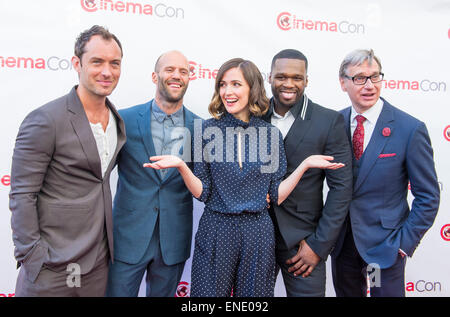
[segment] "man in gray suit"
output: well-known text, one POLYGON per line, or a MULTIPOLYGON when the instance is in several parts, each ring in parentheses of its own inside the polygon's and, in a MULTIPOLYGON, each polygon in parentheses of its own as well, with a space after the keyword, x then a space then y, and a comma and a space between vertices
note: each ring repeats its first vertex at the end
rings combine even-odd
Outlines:
POLYGON ((79 76, 79 83, 66 95, 48 103, 30 113, 24 120, 19 129, 12 160, 10 206, 12 213, 11 223, 16 257, 20 269, 16 286, 16 296, 104 296, 108 272, 108 259, 113 257, 112 204, 109 180, 110 173, 115 164, 116 156, 126 140, 124 124, 113 105, 107 98, 117 85, 121 70, 122 48, 118 39, 103 27, 94 26, 80 34, 75 44, 75 55, 72 59, 72 63, 79 76))

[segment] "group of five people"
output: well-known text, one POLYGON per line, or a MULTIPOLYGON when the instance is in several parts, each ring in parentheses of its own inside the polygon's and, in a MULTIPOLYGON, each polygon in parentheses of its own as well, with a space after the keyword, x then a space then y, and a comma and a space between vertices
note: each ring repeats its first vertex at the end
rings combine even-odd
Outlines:
POLYGON ((33 111, 24 120, 19 130, 12 160, 10 204, 15 255, 20 267, 15 296, 137 296, 145 273, 148 296, 174 296, 190 252, 193 222, 193 196, 205 204, 195 237, 191 282, 191 296, 235 296, 250 297, 273 296, 277 273, 281 271, 288 296, 325 296, 326 260, 331 253, 334 286, 337 296, 366 296, 366 280, 372 269, 376 270, 370 296, 404 296, 405 256, 411 256, 423 236, 433 223, 439 204, 439 191, 430 139, 424 123, 396 108, 380 97, 383 75, 380 61, 371 50, 356 50, 346 56, 339 71, 340 88, 348 94, 352 105, 340 112, 325 108, 311 101, 304 92, 308 84, 308 60, 302 53, 293 49, 283 50, 273 57, 269 79, 273 97, 267 98, 261 73, 252 61, 236 58, 225 62, 218 71, 209 110, 212 118, 204 121, 184 106, 183 99, 189 84, 190 67, 188 59, 179 51, 168 51, 158 58, 151 78, 156 87, 155 98, 147 103, 117 111, 108 99, 120 77, 122 50, 120 40, 103 27, 95 26, 78 36, 72 61, 80 82, 68 94, 33 111), (116 163, 118 170, 117 192, 112 203, 109 176, 116 163), (409 182, 414 199, 410 209, 407 200, 409 182), (328 187, 325 202, 323 198, 324 179, 328 187), (71 277, 80 283, 67 283, 71 277))

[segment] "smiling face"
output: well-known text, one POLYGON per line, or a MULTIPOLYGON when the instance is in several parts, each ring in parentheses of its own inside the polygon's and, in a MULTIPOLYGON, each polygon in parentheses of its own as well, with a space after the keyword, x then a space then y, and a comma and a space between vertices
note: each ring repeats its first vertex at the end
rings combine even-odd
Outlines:
POLYGON ((297 59, 282 58, 276 60, 272 69, 269 79, 271 86, 273 96, 275 101, 275 105, 277 113, 284 115, 290 108, 300 100, 308 83, 306 67, 305 61, 297 59))
POLYGON ((250 115, 249 104, 250 87, 243 75, 241 70, 235 67, 230 69, 224 73, 223 77, 219 83, 219 94, 223 104, 227 112, 231 114, 236 118, 243 121, 248 122, 250 115))
POLYGON ((91 38, 86 44, 81 60, 76 56, 72 57, 72 62, 77 73, 78 71, 80 83, 77 91, 85 96, 97 98, 105 98, 110 95, 117 85, 121 74, 121 67, 122 53, 118 44, 113 40, 104 40, 101 36, 97 35, 91 38))
MULTIPOLYGON (((342 90, 348 93, 348 94, 353 106, 358 113, 363 113, 372 107, 379 99, 381 90, 382 82, 373 83, 369 78, 364 85, 355 85, 351 78, 344 78, 340 77, 340 82, 342 90)), ((380 73, 380 68, 377 62, 373 60, 370 64, 367 60, 360 65, 349 66, 346 70, 346 75, 350 77, 357 76, 372 76, 380 73)))
POLYGON ((163 106, 163 104, 172 104, 176 106, 181 106, 185 94, 189 84, 189 64, 187 58, 181 53, 176 51, 172 51, 161 56, 158 61, 155 71, 152 75, 152 81, 157 85, 156 94, 156 101, 163 106))

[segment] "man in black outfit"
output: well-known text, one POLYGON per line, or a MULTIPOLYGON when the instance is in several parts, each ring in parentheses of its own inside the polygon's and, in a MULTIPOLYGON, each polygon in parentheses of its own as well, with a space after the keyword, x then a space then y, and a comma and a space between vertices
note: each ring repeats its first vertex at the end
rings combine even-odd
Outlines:
POLYGON ((265 119, 280 129, 283 135, 288 165, 286 177, 309 155, 320 154, 333 156, 335 162, 345 163, 345 167, 335 170, 309 169, 287 199, 279 206, 271 206, 271 213, 275 224, 277 241, 276 250, 277 265, 281 268, 287 296, 325 296, 326 267, 325 262, 334 245, 346 216, 352 196, 352 157, 350 145, 346 134, 343 116, 336 111, 322 107, 308 99, 304 92, 308 83, 307 70, 308 63, 306 57, 298 50, 288 49, 280 52, 273 57, 269 80, 273 95, 270 108, 265 119), (323 201, 323 186, 325 178, 329 189, 325 203, 323 201))

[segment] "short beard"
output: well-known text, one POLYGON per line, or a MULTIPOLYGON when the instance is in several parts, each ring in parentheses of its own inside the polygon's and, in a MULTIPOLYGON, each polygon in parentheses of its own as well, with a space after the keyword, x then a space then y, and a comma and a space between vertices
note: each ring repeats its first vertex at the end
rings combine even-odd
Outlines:
POLYGON ((272 93, 274 100, 274 102, 275 104, 284 108, 290 108, 296 104, 301 98, 301 96, 297 101, 297 99, 291 104, 286 104, 282 102, 281 101, 279 97, 279 93, 273 90, 272 89, 272 93))
POLYGON ((168 91, 166 88, 166 87, 162 81, 159 81, 159 86, 158 88, 161 96, 163 96, 165 100, 166 101, 170 103, 174 103, 178 102, 183 99, 187 89, 187 85, 185 86, 184 87, 181 92, 178 96, 172 96, 168 91))

